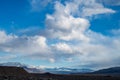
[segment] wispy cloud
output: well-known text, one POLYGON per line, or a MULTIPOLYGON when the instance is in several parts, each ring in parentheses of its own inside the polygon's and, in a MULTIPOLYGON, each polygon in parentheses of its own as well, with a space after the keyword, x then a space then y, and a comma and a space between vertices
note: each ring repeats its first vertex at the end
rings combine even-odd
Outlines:
POLYGON ((115 6, 120 6, 120 0, 96 0, 99 2, 105 4, 103 5, 115 6))
POLYGON ((44 8, 51 2, 53 1, 51 0, 29 0, 29 1, 31 5, 32 11, 40 11, 44 8))
POLYGON ((110 32, 115 35, 120 36, 120 29, 112 29, 110 32))
POLYGON ((7 60, 9 60, 13 59, 17 57, 16 55, 12 55, 8 56, 0 56, 0 62, 7 60))

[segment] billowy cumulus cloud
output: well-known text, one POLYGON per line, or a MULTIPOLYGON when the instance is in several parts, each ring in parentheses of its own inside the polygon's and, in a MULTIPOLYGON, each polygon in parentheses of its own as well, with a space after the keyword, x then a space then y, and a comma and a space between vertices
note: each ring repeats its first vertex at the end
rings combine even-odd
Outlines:
MULTIPOLYGON (((101 14, 112 14, 117 12, 113 10, 105 7, 100 3, 96 2, 96 0, 73 0, 71 1, 66 1, 64 5, 58 1, 55 2, 54 9, 55 9, 53 14, 48 14, 47 13, 45 22, 46 24, 45 35, 25 36, 18 36, 14 34, 8 34, 4 31, 0 31, 0 51, 7 52, 15 54, 22 54, 27 57, 37 59, 35 58, 48 60, 53 63, 63 61, 73 62, 78 63, 78 66, 89 66, 93 65, 95 67, 101 66, 102 67, 112 66, 116 65, 120 65, 119 61, 120 55, 120 37, 119 37, 115 35, 112 37, 106 36, 100 33, 95 32, 90 29, 90 22, 88 18, 86 17, 90 17, 95 16, 101 14), (50 42, 52 40, 54 43, 50 42), (55 42, 54 41, 58 40, 55 42), (93 64, 98 64, 96 65, 93 64)), ((38 2, 42 0, 31 0, 31 4, 33 9, 36 10, 38 9, 40 4, 38 2)), ((51 0, 44 0, 46 1, 42 1, 42 3, 45 7, 51 0)))

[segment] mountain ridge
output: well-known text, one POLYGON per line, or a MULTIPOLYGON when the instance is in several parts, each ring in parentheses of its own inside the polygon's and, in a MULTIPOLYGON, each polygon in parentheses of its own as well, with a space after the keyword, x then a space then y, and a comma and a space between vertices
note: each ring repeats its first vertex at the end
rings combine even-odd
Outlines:
POLYGON ((91 72, 94 70, 88 69, 81 69, 67 68, 63 67, 57 68, 45 68, 43 69, 29 66, 29 65, 18 63, 20 62, 9 62, 5 63, 0 63, 0 66, 11 66, 22 67, 23 68, 30 73, 44 73, 49 72, 55 74, 70 74, 74 72, 74 73, 78 72, 82 73, 91 72))
POLYGON ((15 76, 29 76, 29 73, 25 70, 23 70, 25 69, 21 67, 7 66, 0 66, 0 76, 6 76, 4 75, 15 76))
POLYGON ((47 72, 55 74, 82 74, 86 73, 91 74, 120 74, 120 67, 119 66, 115 67, 108 68, 104 69, 99 69, 101 70, 94 71, 90 69, 83 69, 85 68, 81 69, 67 68, 63 67, 57 68, 45 68, 43 69, 29 66, 29 65, 18 63, 20 62, 9 62, 5 63, 0 63, 0 66, 6 66, 10 67, 11 66, 16 67, 20 67, 25 68, 23 69, 30 73, 46 73, 47 72))
POLYGON ((102 69, 92 72, 95 74, 120 74, 120 67, 112 67, 108 68, 102 69))
POLYGON ((64 74, 57 74, 45 73, 39 74, 41 73, 37 74, 39 73, 29 73, 22 68, 20 67, 15 67, 11 66, 13 67, 5 66, 0 66, 0 80, 120 80, 120 76, 108 75, 102 75, 88 74, 76 74, 78 75, 72 74, 66 74, 68 75, 64 74))
POLYGON ((44 72, 40 69, 35 68, 25 64, 22 64, 18 62, 8 62, 6 63, 0 63, 0 66, 4 66, 13 67, 20 67, 25 68, 23 69, 30 73, 42 73, 44 72))

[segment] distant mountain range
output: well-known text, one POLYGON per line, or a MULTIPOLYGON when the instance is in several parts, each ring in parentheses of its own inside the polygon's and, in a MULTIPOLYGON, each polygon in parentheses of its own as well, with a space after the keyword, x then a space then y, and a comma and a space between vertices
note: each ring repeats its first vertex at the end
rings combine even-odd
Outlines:
POLYGON ((93 72, 93 74, 120 74, 120 67, 113 67, 111 68, 103 69, 93 72))
POLYGON ((53 74, 46 72, 48 73, 41 73, 43 74, 39 73, 28 73, 25 69, 21 67, 9 66, 0 66, 0 80, 120 80, 120 76, 118 75, 119 76, 113 75, 109 74, 111 75, 106 74, 108 75, 101 74, 103 75, 89 74, 76 74, 78 75, 72 74, 66 74, 68 75, 60 74, 53 74))
POLYGON ((0 63, 0 66, 9 66, 20 67, 24 68, 27 72, 32 73, 43 73, 45 72, 41 69, 34 68, 28 65, 19 63, 20 62, 8 62, 6 63, 0 63))
POLYGON ((60 68, 45 68, 43 69, 35 67, 30 67, 29 65, 23 64, 16 62, 9 62, 7 63, 0 63, 0 66, 9 66, 20 67, 24 68, 27 72, 32 73, 46 73, 47 72, 55 74, 81 74, 85 73, 94 74, 116 74, 114 75, 118 74, 117 75, 119 74, 120 76, 120 67, 114 67, 105 69, 97 70, 99 71, 94 71, 90 69, 75 69, 62 67, 60 68))
POLYGON ((66 68, 63 67, 59 68, 45 68, 43 69, 29 66, 29 65, 18 63, 20 62, 8 62, 6 63, 0 63, 0 66, 11 66, 20 67, 24 68, 27 72, 32 73, 42 73, 49 72, 55 74, 65 74, 78 73, 84 73, 91 72, 94 70, 88 69, 80 69, 66 68))
POLYGON ((92 72, 94 70, 88 69, 79 69, 67 68, 62 67, 60 68, 46 68, 45 71, 48 72, 58 74, 65 74, 78 73, 83 73, 92 72))

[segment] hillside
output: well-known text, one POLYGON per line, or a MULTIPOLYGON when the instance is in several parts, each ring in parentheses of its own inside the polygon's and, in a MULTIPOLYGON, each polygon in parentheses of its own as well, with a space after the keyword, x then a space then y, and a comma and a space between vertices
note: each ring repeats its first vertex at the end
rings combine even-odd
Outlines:
POLYGON ((11 76, 29 76, 29 73, 24 70, 23 68, 19 67, 12 67, 4 66, 0 66, 0 76, 6 76, 4 75, 11 76))
POLYGON ((42 73, 49 72, 55 74, 65 74, 78 73, 82 73, 93 72, 93 70, 89 69, 83 69, 69 68, 62 67, 56 68, 47 68, 41 69, 43 68, 32 67, 29 65, 24 64, 17 62, 9 62, 5 63, 0 63, 0 66, 9 66, 20 67, 24 68, 27 72, 32 73, 42 73))
POLYGON ((103 74, 116 75, 120 75, 120 67, 110 67, 112 68, 102 69, 94 72, 91 74, 103 74))
POLYGON ((17 67, 21 67, 25 70, 30 73, 41 73, 45 72, 41 69, 39 69, 31 67, 28 65, 17 62, 8 62, 6 63, 0 63, 0 66, 6 66, 17 67))
POLYGON ((41 74, 31 73, 33 74, 26 72, 23 68, 17 67, 12 67, 4 66, 0 66, 0 80, 120 80, 120 77, 111 76, 105 75, 99 75, 89 74, 85 74, 77 75, 79 74, 75 75, 74 73, 74 75, 70 74, 69 75, 61 74, 62 75, 47 73, 41 74))

